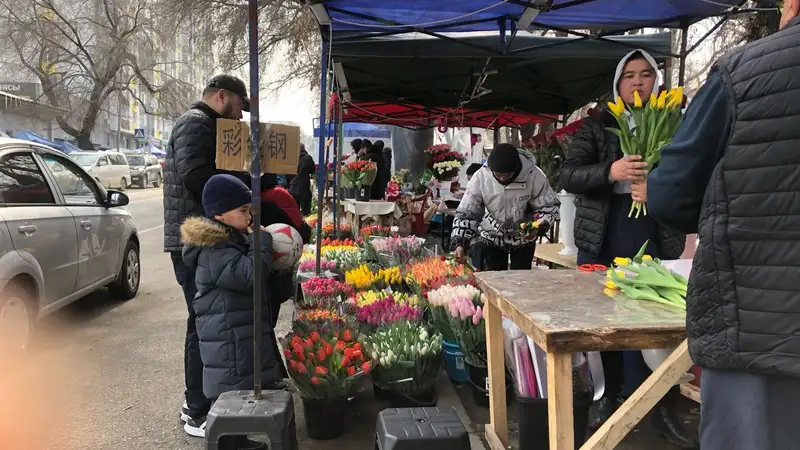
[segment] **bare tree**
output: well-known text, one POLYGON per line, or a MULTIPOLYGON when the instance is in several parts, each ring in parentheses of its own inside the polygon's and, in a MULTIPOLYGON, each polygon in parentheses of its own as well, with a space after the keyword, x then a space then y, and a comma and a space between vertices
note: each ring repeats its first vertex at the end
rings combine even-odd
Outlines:
POLYGON ((33 74, 41 83, 44 97, 50 104, 68 111, 67 115, 55 119, 62 130, 76 139, 80 147, 86 149, 92 148, 91 133, 112 94, 124 94, 140 104, 146 114, 173 116, 185 101, 187 86, 171 75, 169 65, 177 62, 166 60, 165 44, 175 35, 169 27, 170 21, 157 1, 149 0, 0 0, 0 35, 18 67, 33 74))
MULTIPOLYGON (((259 39, 260 71, 266 82, 261 85, 268 91, 275 92, 288 83, 295 83, 312 88, 317 88, 319 84, 321 39, 317 22, 310 10, 303 3, 296 0, 259 0, 259 39)), ((247 3, 242 0, 165 0, 172 5, 172 12, 181 16, 183 20, 193 24, 194 29, 200 30, 203 39, 213 41, 220 58, 221 69, 227 71, 239 70, 249 63, 247 34, 248 26, 247 3)))

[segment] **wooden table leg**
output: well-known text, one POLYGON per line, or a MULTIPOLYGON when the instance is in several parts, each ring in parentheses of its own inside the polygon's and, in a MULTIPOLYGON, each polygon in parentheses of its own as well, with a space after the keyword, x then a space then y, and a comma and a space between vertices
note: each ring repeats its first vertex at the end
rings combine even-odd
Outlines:
POLYGON ((502 325, 502 315, 499 309, 489 302, 485 302, 485 313, 487 344, 487 362, 489 378, 490 410, 490 423, 486 426, 485 434, 491 450, 505 450, 508 446, 508 433, 505 384, 504 337, 502 325))
POLYGON ((574 450, 573 396, 572 369, 572 353, 547 353, 547 381, 549 436, 550 450, 574 450))
POLYGON ((681 376, 689 370, 693 364, 688 351, 688 344, 685 339, 678 347, 640 386, 581 448, 581 450, 607 450, 614 449, 623 439, 672 387, 677 383, 681 376))

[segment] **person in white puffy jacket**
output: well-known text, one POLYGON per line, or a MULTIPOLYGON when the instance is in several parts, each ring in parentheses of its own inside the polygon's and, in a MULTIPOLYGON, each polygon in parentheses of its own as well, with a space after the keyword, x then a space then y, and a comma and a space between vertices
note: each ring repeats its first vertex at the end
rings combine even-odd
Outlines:
POLYGON ((538 235, 544 235, 552 224, 558 219, 559 202, 548 181, 547 177, 535 164, 531 156, 509 144, 498 144, 491 153, 485 166, 477 171, 467 185, 466 192, 457 210, 452 229, 451 242, 457 259, 463 261, 471 244, 480 248, 478 261, 473 260, 473 265, 480 270, 509 270, 508 258, 510 253, 511 260, 510 270, 531 269, 535 246, 535 241, 521 232, 520 225, 538 218, 541 222, 538 235))

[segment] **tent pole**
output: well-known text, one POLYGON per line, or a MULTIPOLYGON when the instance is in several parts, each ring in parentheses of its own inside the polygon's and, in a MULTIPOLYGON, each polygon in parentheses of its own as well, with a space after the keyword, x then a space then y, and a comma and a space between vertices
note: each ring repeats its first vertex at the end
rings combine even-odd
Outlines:
POLYGON ((493 150, 500 142, 500 127, 499 125, 494 128, 493 143, 493 150))
POLYGON ((688 37, 688 31, 689 27, 688 24, 682 27, 681 32, 681 42, 679 64, 678 86, 683 86, 685 81, 685 69, 687 53, 688 37))
POLYGON ((255 400, 262 400, 261 371, 262 317, 261 309, 263 268, 261 254, 261 185, 260 181, 261 175, 259 106, 259 64, 258 56, 259 52, 258 29, 258 0, 248 0, 249 39, 250 75, 250 104, 251 154, 252 158, 251 167, 252 209, 253 222, 254 264, 253 287, 253 325, 254 353, 253 357, 254 371, 253 383, 255 400))
MULTIPOLYGON (((321 59, 320 100, 320 112, 319 116, 320 130, 319 144, 317 161, 323 162, 325 157, 325 121, 326 112, 327 76, 328 43, 322 40, 321 59)), ((319 169, 317 172, 317 190, 318 198, 317 213, 316 266, 316 274, 320 275, 321 257, 322 227, 323 218, 324 188, 326 173, 325 164, 319 164, 319 169)))
MULTIPOLYGON (((333 148, 333 162, 332 201, 333 215, 334 231, 334 235, 337 240, 339 237, 339 228, 337 218, 337 204, 338 200, 337 189, 337 183, 338 147, 338 119, 339 117, 338 110, 332 110, 333 118, 332 116, 333 128, 333 138, 332 142, 333 148)), ((327 172, 326 174, 326 188, 327 186, 327 172)), ((338 106, 334 104, 334 109, 338 106)), ((326 172, 327 170, 327 164, 326 166, 326 172)))

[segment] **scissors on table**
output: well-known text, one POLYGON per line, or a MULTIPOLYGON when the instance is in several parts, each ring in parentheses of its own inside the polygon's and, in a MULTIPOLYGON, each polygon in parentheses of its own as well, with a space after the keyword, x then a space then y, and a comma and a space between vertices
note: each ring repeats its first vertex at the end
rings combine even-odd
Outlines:
POLYGON ((582 272, 589 273, 594 273, 592 272, 601 273, 605 273, 607 269, 605 265, 598 264, 583 264, 578 266, 578 270, 582 272))

